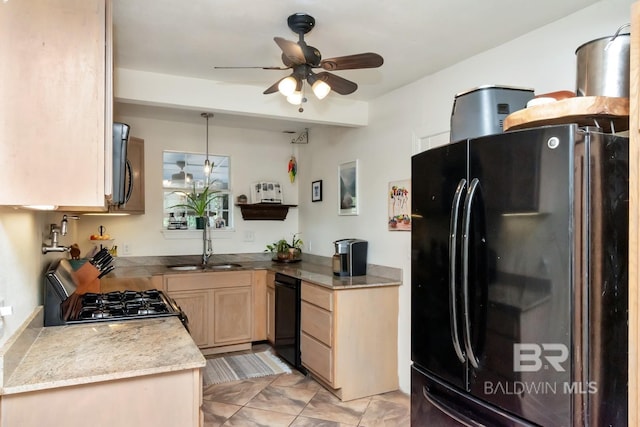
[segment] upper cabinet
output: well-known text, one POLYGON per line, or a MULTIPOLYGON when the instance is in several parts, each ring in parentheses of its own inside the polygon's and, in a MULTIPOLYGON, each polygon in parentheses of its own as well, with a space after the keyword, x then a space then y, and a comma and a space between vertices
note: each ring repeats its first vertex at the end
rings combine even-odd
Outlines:
POLYGON ((105 206, 105 195, 111 194, 111 178, 109 169, 104 166, 111 163, 112 84, 111 11, 110 0, 27 0, 0 3, 0 49, 4 59, 0 63, 0 157, 4 161, 0 173, 0 182, 4 183, 0 198, 0 205, 38 205, 105 206))

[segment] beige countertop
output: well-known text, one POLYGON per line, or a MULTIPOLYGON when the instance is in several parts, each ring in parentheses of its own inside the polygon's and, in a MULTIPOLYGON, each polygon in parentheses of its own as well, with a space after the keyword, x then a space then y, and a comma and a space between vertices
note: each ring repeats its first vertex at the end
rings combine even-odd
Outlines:
MULTIPOLYGON (((168 317, 105 323, 91 323, 41 328, 30 344, 23 347, 24 354, 18 363, 8 373, 5 364, 2 394, 10 394, 113 380, 185 370, 202 368, 207 362, 177 317, 168 317)), ((2 356, 7 357, 7 349, 2 356)))
MULTIPOLYGON (((204 269, 181 271, 173 270, 167 266, 174 265, 185 265, 198 262, 187 258, 176 257, 173 261, 169 260, 166 265, 146 265, 142 264, 117 266, 115 270, 105 277, 106 280, 140 278, 150 277, 155 275, 174 274, 198 274, 203 272, 234 271, 265 269, 295 277, 308 282, 333 289, 343 289, 359 287, 394 286, 401 286, 401 279, 386 277, 374 274, 368 274, 363 276, 343 277, 334 276, 330 266, 303 260, 296 263, 281 263, 270 261, 236 260, 215 260, 214 263, 225 262, 233 262, 241 266, 226 270, 204 269)), ((400 270, 390 268, 388 270, 400 270)))

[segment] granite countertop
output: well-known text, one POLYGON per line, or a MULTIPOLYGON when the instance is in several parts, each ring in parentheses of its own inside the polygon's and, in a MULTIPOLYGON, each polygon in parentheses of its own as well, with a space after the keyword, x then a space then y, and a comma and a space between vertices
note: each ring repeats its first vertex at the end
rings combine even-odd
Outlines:
POLYGON ((41 328, 16 366, 8 373, 5 368, 2 392, 5 395, 68 386, 129 378, 162 373, 202 368, 207 362, 177 317, 167 317, 106 323, 91 323, 41 328))
POLYGON ((377 266, 369 266, 368 270, 372 273, 363 276, 341 277, 333 275, 332 267, 325 262, 321 257, 315 257, 310 260, 303 259, 300 263, 280 263, 269 260, 256 260, 239 258, 231 256, 216 256, 212 263, 235 263, 241 266, 222 270, 204 269, 181 271, 173 270, 167 266, 174 265, 199 264, 195 257, 166 257, 162 259, 157 258, 146 260, 144 258, 131 262, 126 259, 118 259, 123 262, 115 270, 104 278, 108 280, 121 278, 150 277, 155 275, 174 274, 200 274, 204 272, 212 273, 222 271, 241 271, 261 269, 265 269, 295 277, 311 283, 333 289, 342 289, 362 287, 397 286, 401 285, 401 270, 396 268, 377 266))

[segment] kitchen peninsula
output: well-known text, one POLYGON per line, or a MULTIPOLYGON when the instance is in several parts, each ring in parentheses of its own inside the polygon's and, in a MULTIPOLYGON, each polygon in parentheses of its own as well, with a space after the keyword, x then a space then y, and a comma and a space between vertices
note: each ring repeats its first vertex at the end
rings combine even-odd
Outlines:
POLYGON ((43 314, 39 307, 28 322, 3 348, 2 360, 3 378, 0 399, 0 426, 34 426, 52 425, 52 419, 68 427, 92 425, 111 425, 124 427, 144 425, 165 426, 201 426, 201 369, 206 361, 177 317, 97 323, 42 328, 43 314))

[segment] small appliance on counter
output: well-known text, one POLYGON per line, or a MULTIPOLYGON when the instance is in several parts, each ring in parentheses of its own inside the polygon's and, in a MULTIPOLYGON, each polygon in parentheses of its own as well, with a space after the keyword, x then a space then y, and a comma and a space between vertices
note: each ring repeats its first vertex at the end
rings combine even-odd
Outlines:
POLYGON ((534 98, 534 90, 529 88, 489 85, 485 85, 459 93, 455 95, 450 124, 450 142, 455 142, 470 138, 502 133, 504 120, 509 114, 525 108, 528 101, 534 98))
POLYGON ((366 275, 368 242, 364 240, 350 238, 338 240, 334 242, 335 250, 332 261, 333 269, 334 276, 359 276, 366 275))

